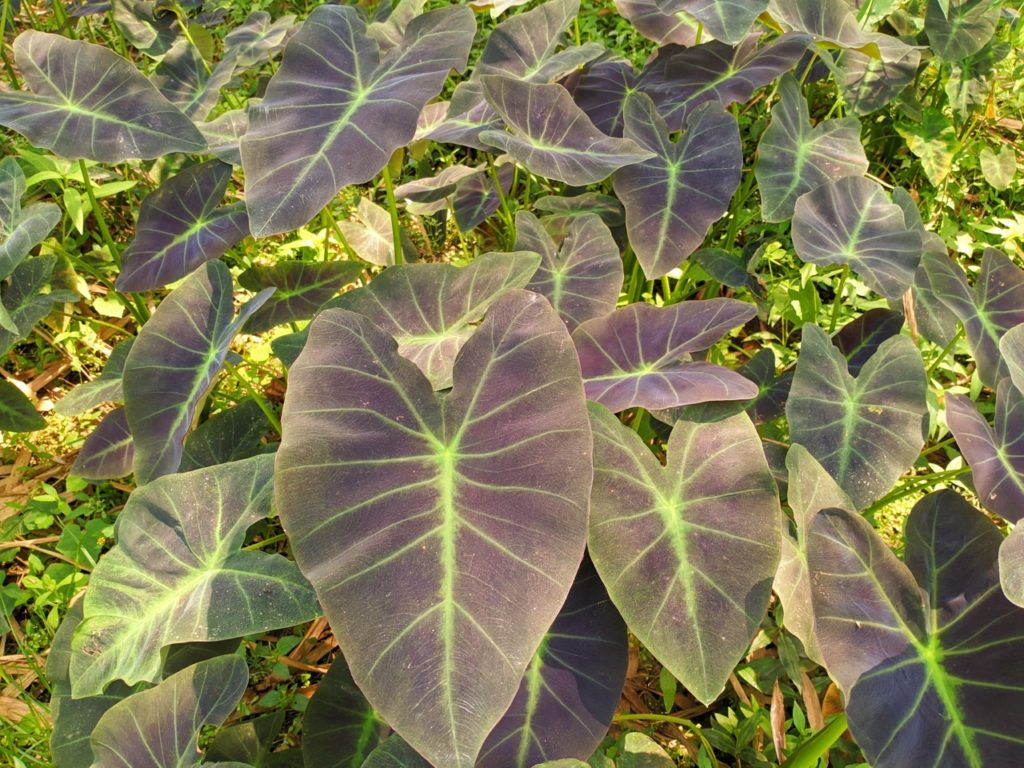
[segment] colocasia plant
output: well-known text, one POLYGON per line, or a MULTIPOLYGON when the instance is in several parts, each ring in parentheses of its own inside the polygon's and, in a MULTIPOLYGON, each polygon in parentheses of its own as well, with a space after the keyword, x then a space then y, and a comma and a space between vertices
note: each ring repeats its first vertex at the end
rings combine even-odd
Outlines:
MULTIPOLYGON (((70 416, 113 402, 78 454, 72 473, 92 481, 133 476, 135 488, 117 519, 115 537, 53 641, 53 755, 58 768, 241 766, 505 768, 662 765, 667 756, 639 734, 605 742, 623 687, 631 642, 697 701, 714 706, 755 643, 793 649, 827 671, 843 701, 787 764, 813 766, 848 728, 855 743, 832 760, 849 765, 857 747, 874 768, 1007 768, 1024 763, 1024 528, 1005 533, 1024 513, 1024 271, 994 247, 970 277, 920 215, 914 195, 885 183, 867 150, 883 115, 901 114, 897 143, 919 158, 927 178, 940 173, 933 103, 922 101, 923 83, 976 74, 957 127, 974 120, 985 57, 1020 19, 993 0, 852 3, 847 0, 621 0, 581 16, 580 0, 453 3, 400 0, 299 8, 299 17, 255 12, 224 36, 222 20, 196 3, 53 3, 64 32, 17 32, 0 117, 29 154, 0 161, 0 344, 5 352, 58 306, 78 301, 79 272, 103 284, 138 330, 116 346, 102 375, 66 394, 56 410, 70 416), (324 615, 341 649, 280 750, 284 712, 241 720, 236 713, 250 680, 240 639, 301 625, 324 615), (206 396, 227 381, 244 381, 246 338, 268 332, 287 373, 282 407, 264 390, 212 415, 206 396), (48 194, 40 157, 83 185, 97 245, 83 257, 49 236, 65 215, 48 194), (941 489, 918 470, 939 406, 972 473, 976 497, 941 489), (838 289, 793 299, 836 308, 777 322, 772 263, 783 250, 804 276, 837 275, 838 289), (159 183, 141 202, 133 232, 111 232, 95 188, 111 171, 159 183), (994 425, 965 393, 936 398, 936 363, 955 350, 995 394, 994 425), (875 512, 908 488, 918 493, 899 558, 871 524, 875 512), (598 18, 644 41, 627 59, 584 34, 598 18), (857 295, 874 307, 835 332, 846 301, 857 295), (761 122, 748 117, 755 104, 771 106, 761 122)), ((44 424, 24 393, 0 382, 0 428, 31 432, 44 424)), ((694 723, 694 760, 710 767, 720 749, 694 723)), ((785 761, 786 738, 764 748, 785 761)), ((938 482, 961 474, 937 466, 938 482)))

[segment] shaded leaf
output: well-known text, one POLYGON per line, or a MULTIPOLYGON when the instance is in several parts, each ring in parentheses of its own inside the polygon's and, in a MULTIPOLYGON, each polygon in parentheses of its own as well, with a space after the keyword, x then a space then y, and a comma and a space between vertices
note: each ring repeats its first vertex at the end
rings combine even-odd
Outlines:
MULTIPOLYGON (((241 166, 239 144, 240 138, 248 131, 249 120, 247 111, 242 109, 226 111, 212 121, 198 123, 197 127, 200 131, 209 145, 208 150, 212 155, 223 162, 236 166, 241 166)), ((248 106, 254 106, 258 99, 250 98, 248 102, 248 106)))
POLYGON ((0 432, 32 432, 46 427, 46 421, 37 411, 34 406, 15 384, 5 380, 0 380, 0 432))
POLYGON ((71 474, 91 480, 101 480, 121 478, 131 474, 134 455, 134 447, 124 408, 120 407, 106 414, 85 440, 71 469, 71 474))
POLYGON ((0 355, 5 354, 19 340, 30 333, 35 324, 50 314, 55 303, 76 301, 80 298, 77 293, 50 285, 54 270, 58 263, 58 257, 51 254, 25 259, 15 268, 2 292, 2 306, 7 315, 7 321, 0 328, 0 355), (4 326, 15 327, 15 332, 4 326))
POLYGON ((863 367, 885 341, 901 332, 904 322, 903 314, 886 309, 879 308, 866 311, 850 322, 832 337, 832 342, 846 357, 849 374, 857 377, 863 367))
POLYGON ((278 460, 276 503, 297 560, 317 589, 357 684, 385 720, 431 762, 456 768, 472 766, 488 733, 509 707, 528 664, 565 599, 584 549, 589 491, 590 439, 577 363, 564 325, 542 296, 519 290, 503 293, 456 358, 453 390, 439 399, 419 369, 398 354, 397 342, 363 316, 340 309, 327 309, 312 322, 309 343, 291 369, 278 460), (367 601, 380 606, 379 620, 367 620, 367 601), (528 611, 517 598, 530 593, 528 611), (329 555, 323 543, 338 542, 329 555))
POLYGON ((144 51, 153 56, 159 56, 170 49, 181 33, 176 14, 168 7, 157 0, 112 0, 112 18, 117 28, 126 41, 140 51, 144 51))
POLYGON ((608 227, 619 227, 625 223, 623 207, 615 197, 585 191, 581 194, 569 197, 549 195, 537 199, 532 206, 536 210, 547 213, 540 221, 549 234, 557 241, 566 237, 574 219, 594 214, 598 215, 608 227))
POLYGON ((1024 607, 1024 528, 1018 525, 1011 532, 1001 546, 999 553, 999 569, 1002 589, 1008 600, 1020 607, 1024 607))
POLYGON ((877 110, 893 101, 912 83, 921 61, 921 51, 906 44, 888 35, 867 33, 865 39, 879 50, 878 57, 853 49, 843 51, 839 57, 837 68, 837 79, 844 102, 850 112, 857 115, 865 115, 877 110))
POLYGON ((203 422, 185 441, 179 471, 184 472, 248 458, 256 454, 260 447, 260 440, 272 426, 255 399, 247 398, 234 407, 224 411, 203 422))
POLYGON ((118 678, 130 684, 159 679, 164 649, 175 642, 224 640, 292 625, 313 618, 318 612, 315 595, 293 562, 280 555, 242 550, 247 528, 270 514, 274 456, 257 457, 156 480, 134 491, 116 523, 117 546, 104 555, 93 572, 84 605, 84 618, 72 642, 71 676, 75 697, 99 694, 107 683, 118 678), (216 610, 211 613, 211 601, 216 599, 216 610))
POLYGON ((361 768, 431 768, 431 764, 427 761, 396 733, 395 733, 378 745, 363 764, 361 768))
POLYGON ((348 666, 341 654, 332 663, 327 673, 321 680, 303 716, 303 731, 302 748, 305 764, 319 768, 361 768, 380 740, 385 727, 352 679, 348 666))
POLYGON ((205 149, 205 141, 190 120, 162 96, 156 88, 128 61, 104 47, 34 30, 26 30, 14 42, 15 59, 31 91, 0 91, 0 123, 23 134, 37 147, 50 149, 67 159, 85 158, 101 162, 114 163, 133 158, 152 159, 175 151, 196 152, 205 149))
POLYGON ((253 266, 239 276, 239 284, 255 293, 271 287, 276 289, 272 296, 246 322, 246 331, 253 333, 267 330, 283 324, 311 318, 321 306, 339 292, 344 286, 354 284, 362 278, 363 265, 353 262, 342 261, 316 262, 290 260, 277 262, 271 266, 253 266))
POLYGON ((235 72, 237 62, 231 57, 225 57, 211 71, 199 50, 188 39, 180 39, 164 56, 151 77, 152 82, 167 99, 193 120, 204 121, 219 100, 221 89, 229 83, 235 72))
POLYGON ((636 637, 697 699, 708 704, 717 697, 732 670, 746 650, 765 613, 779 557, 779 523, 781 515, 775 485, 753 425, 744 413, 711 425, 677 421, 669 440, 665 467, 637 435, 602 406, 589 405, 594 439, 595 474, 588 549, 611 597, 636 637))
POLYGON ((274 743, 281 731, 286 714, 284 710, 277 710, 221 729, 210 743, 206 751, 206 764, 220 765, 233 764, 250 768, 277 768, 281 766, 302 766, 301 752, 297 748, 280 752, 272 752, 274 743))
MULTIPOLYGON (((26 190, 26 180, 16 157, 8 157, 0 161, 0 235, 3 241, 0 245, 0 280, 7 279, 32 249, 46 238, 62 217, 61 209, 53 203, 36 203, 22 209, 21 200, 26 190)), ((9 332, 15 330, 8 327, 9 332)))
POLYGON ((573 90, 572 95, 575 102, 587 115, 598 129, 608 135, 618 137, 623 135, 623 111, 625 102, 631 91, 636 88, 638 78, 631 63, 624 59, 599 60, 587 67, 573 90))

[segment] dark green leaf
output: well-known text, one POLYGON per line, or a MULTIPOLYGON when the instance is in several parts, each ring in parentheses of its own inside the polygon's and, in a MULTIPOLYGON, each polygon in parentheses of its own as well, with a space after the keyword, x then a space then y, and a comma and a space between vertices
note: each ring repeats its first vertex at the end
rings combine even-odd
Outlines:
POLYGON ((32 432, 46 427, 46 420, 38 413, 33 405, 17 386, 5 380, 0 380, 0 432, 32 432))

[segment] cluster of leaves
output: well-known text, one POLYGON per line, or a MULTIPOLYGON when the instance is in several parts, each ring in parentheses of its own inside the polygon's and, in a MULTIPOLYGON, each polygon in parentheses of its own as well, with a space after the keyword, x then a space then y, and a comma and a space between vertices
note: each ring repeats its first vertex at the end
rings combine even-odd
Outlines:
MULTIPOLYGON (((787 765, 814 765, 847 728, 871 766, 1010 766, 1023 751, 1024 535, 1016 525, 1024 508, 1024 273, 1002 250, 986 248, 974 285, 905 189, 884 183, 862 137, 898 104, 897 136, 935 189, 945 184, 986 103, 985 88, 1020 19, 994 0, 930 0, 922 5, 840 0, 617 0, 615 9, 651 47, 641 65, 580 34, 580 0, 490 2, 483 26, 469 6, 408 1, 316 6, 302 20, 255 11, 217 42, 207 28, 224 19, 193 4, 117 1, 53 6, 68 35, 26 28, 13 40, 12 87, 0 90, 0 122, 37 148, 0 161, 0 332, 6 353, 59 305, 77 301, 77 272, 88 272, 134 322, 136 333, 115 345, 101 375, 64 395, 55 410, 68 417, 104 407, 71 470, 86 481, 133 477, 136 487, 115 519, 114 539, 55 635, 49 662, 57 766, 281 765, 491 767, 672 765, 670 756, 638 732, 601 748, 624 687, 630 635, 697 701, 712 706, 767 625, 785 677, 810 684, 794 648, 825 668, 846 699, 844 711, 791 754, 787 765), (225 726, 249 685, 240 639, 309 622, 325 615, 341 650, 303 712, 301 747, 275 751, 283 712, 225 726), (945 393, 943 413, 989 516, 950 489, 923 494, 908 518, 901 561, 868 520, 894 497, 937 485, 905 483, 934 427, 935 367, 960 344, 976 390, 995 390, 994 426, 969 397, 945 393), (96 164, 154 170, 165 178, 142 201, 128 247, 117 245, 92 181, 96 164), (87 259, 46 238, 66 216, 55 202, 23 202, 29 188, 75 172, 87 196, 62 195, 69 221, 95 220, 100 242, 87 259), (267 333, 288 380, 282 408, 238 373, 237 336, 267 333), (767 268, 781 251, 805 274, 838 276, 829 314, 812 282, 779 303, 767 268), (207 398, 228 371, 251 395, 212 415, 207 398), (848 293, 876 303, 835 333, 848 293), (69 33, 102 27, 113 45, 86 42, 69 33), (767 100, 770 116, 753 126, 744 110, 767 100), (814 99, 830 98, 829 113, 812 124, 814 99), (355 186, 382 188, 386 208, 355 186), (430 170, 395 186, 410 165, 430 170)), ((0 385, 0 429, 30 433, 46 423, 15 384, 0 385)), ((1015 150, 981 148, 979 168, 997 191, 1014 184, 1015 150)), ((722 745, 694 724, 696 764, 710 766, 722 745)), ((782 762, 789 748, 772 706, 773 760, 782 762)), ((736 755, 751 743, 735 729, 736 755)), ((963 472, 940 466, 939 482, 963 472)))

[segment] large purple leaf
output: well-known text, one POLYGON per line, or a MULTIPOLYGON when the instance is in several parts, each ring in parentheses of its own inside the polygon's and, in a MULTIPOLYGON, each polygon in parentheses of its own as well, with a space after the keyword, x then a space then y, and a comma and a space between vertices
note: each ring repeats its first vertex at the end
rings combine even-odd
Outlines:
POLYGON ((994 426, 990 426, 969 398, 949 393, 945 395, 947 420, 961 453, 971 468, 974 485, 980 500, 987 508, 1014 524, 1024 517, 1024 395, 1006 378, 997 386, 994 426))
POLYGON ((611 601, 589 558, 585 558, 567 599, 526 672, 512 705, 485 742, 475 768, 529 768, 547 760, 571 757, 584 759, 592 754, 604 737, 620 699, 628 658, 628 642, 625 624, 611 601))
POLYGON ((603 180, 618 168, 648 159, 654 155, 630 140, 611 137, 599 132, 561 84, 541 85, 492 75, 481 78, 484 93, 488 101, 502 117, 512 133, 490 130, 480 133, 481 140, 506 152, 534 173, 575 186, 582 186, 603 180))
POLYGON ((615 412, 638 406, 652 410, 672 408, 693 403, 720 400, 746 400, 758 395, 758 387, 742 376, 723 367, 703 362, 690 361, 689 354, 709 348, 729 330, 750 320, 757 313, 753 305, 730 299, 711 299, 703 301, 690 301, 659 308, 645 303, 631 304, 603 317, 590 320, 580 325, 572 335, 580 360, 587 397, 615 412))
POLYGON ((464 69, 476 27, 472 12, 464 6, 448 6, 417 17, 409 24, 402 44, 381 57, 377 42, 368 36, 360 10, 349 6, 318 6, 287 45, 281 66, 269 83, 263 103, 250 109, 250 128, 241 141, 241 156, 247 179, 247 201, 253 233, 260 237, 286 231, 305 224, 323 208, 343 186, 368 181, 386 164, 394 150, 407 144, 413 137, 420 111, 441 89, 451 69, 464 69))
POLYGON ((533 205, 535 210, 545 212, 541 222, 545 229, 556 241, 563 240, 568 234, 570 226, 575 219, 594 214, 598 215, 609 228, 621 227, 624 223, 624 211, 619 201, 614 197, 592 192, 584 192, 574 196, 565 196, 547 195, 536 200, 533 205))
MULTIPOLYGON (((483 222, 499 209, 502 201, 495 180, 488 174, 481 173, 464 178, 458 183, 452 204, 456 224, 462 232, 469 232, 483 222)), ((499 164, 497 171, 497 182, 501 184, 502 194, 507 195, 513 182, 515 174, 515 166, 510 163, 499 164)))
POLYGON ((883 188, 875 181, 860 176, 848 176, 821 185, 796 200, 792 226, 793 243, 798 256, 805 261, 820 265, 844 264, 849 266, 876 292, 890 299, 899 299, 910 286, 922 254, 922 235, 906 225, 903 209, 890 201, 883 188))
POLYGON ((537 218, 529 212, 521 211, 516 214, 516 249, 541 254, 541 264, 526 287, 545 296, 563 319, 571 333, 585 320, 606 315, 613 311, 623 284, 623 269, 618 248, 608 228, 597 215, 589 214, 571 220, 566 237, 559 248, 537 218))
POLYGON ((621 15, 628 19, 642 35, 660 45, 675 44, 686 46, 694 45, 697 39, 698 22, 682 12, 685 0, 615 0, 615 5, 621 15))
POLYGON ((625 106, 624 136, 655 155, 649 159, 617 170, 613 178, 615 192, 624 206, 629 241, 648 279, 660 278, 675 268, 700 246, 712 223, 723 216, 739 183, 743 160, 738 126, 735 118, 719 104, 703 105, 689 115, 682 140, 673 141, 652 100, 639 92, 628 99, 625 106))
POLYGON ((927 414, 926 392, 927 380, 920 354, 909 337, 897 336, 885 341, 863 367, 856 378, 849 373, 847 359, 818 326, 809 324, 803 326, 803 340, 786 411, 793 442, 803 444, 861 510, 890 490, 900 475, 915 462, 923 443, 922 426, 927 414))
POLYGON ((1024 705, 1024 667, 1019 663, 1024 647, 1024 611, 1007 601, 998 582, 995 563, 1002 536, 991 522, 952 491, 939 491, 918 502, 908 519, 904 566, 864 518, 846 511, 831 508, 817 514, 809 525, 807 547, 816 631, 827 669, 845 694, 849 727, 870 764, 876 768, 902 768, 913 765, 971 768, 1014 764, 1024 743, 1016 714, 1024 705))
POLYGON ((101 480, 123 478, 131 473, 134 456, 134 447, 124 408, 120 407, 106 414, 85 440, 71 469, 72 474, 91 480, 101 480))
POLYGON ((432 763, 460 768, 472 766, 488 733, 509 707, 528 664, 567 595, 584 548, 590 482, 591 442, 578 366, 565 325, 542 296, 515 289, 502 294, 456 358, 452 392, 438 396, 418 368, 399 354, 397 342, 361 315, 339 309, 327 309, 312 322, 309 343, 291 369, 277 467, 276 504, 299 564, 316 588, 359 687, 391 726, 432 763), (372 603, 380 608, 372 621, 364 608, 372 603))
POLYGON ((438 109, 438 104, 431 104, 426 107, 417 126, 416 141, 431 140, 441 143, 454 143, 489 152, 490 146, 481 140, 480 134, 486 130, 501 129, 501 118, 484 97, 481 82, 472 79, 461 83, 455 89, 443 117, 436 116, 432 119, 428 119, 434 109, 438 109))
POLYGON ((587 67, 572 92, 574 101, 587 115, 599 130, 611 136, 619 137, 623 135, 623 111, 626 99, 636 86, 638 78, 631 63, 623 58, 599 61, 587 67))
POLYGON ((979 376, 984 384, 993 387, 1008 373, 999 351, 999 344, 1003 335, 1013 327, 1024 322, 1024 272, 999 250, 987 247, 982 258, 981 272, 973 289, 969 288, 964 270, 945 254, 933 253, 923 261, 932 289, 938 297, 960 320, 977 366, 979 376))
POLYGON ((221 724, 234 711, 248 684, 248 671, 244 658, 236 655, 226 655, 198 663, 171 676, 155 687, 128 697, 110 707, 99 720, 90 740, 95 760, 92 768, 188 768, 199 764, 200 754, 198 749, 199 731, 204 726, 221 724))
POLYGON ((15 60, 31 92, 0 90, 0 124, 22 133, 37 147, 51 149, 60 156, 114 163, 131 158, 152 159, 174 151, 197 152, 205 148, 206 142, 190 120, 164 97, 130 62, 104 47, 48 33, 28 30, 19 35, 14 43, 15 60))
POLYGON ((267 516, 271 509, 274 456, 265 455, 159 479, 133 493, 116 524, 117 545, 103 556, 92 575, 84 606, 84 619, 73 637, 71 667, 74 697, 98 695, 109 681, 120 679, 129 684, 159 679, 166 647, 181 642, 226 640, 308 621, 319 613, 315 595, 293 562, 280 555, 242 549, 248 528, 267 516))
POLYGON ((381 740, 384 725, 353 681, 345 659, 339 654, 332 663, 326 675, 321 680, 303 715, 302 751, 305 765, 320 768, 361 768, 369 755, 381 740))
POLYGON ((744 413, 710 425, 677 421, 669 439, 665 467, 636 433, 621 423, 604 407, 591 403, 595 473, 588 549, 611 597, 634 634, 673 675, 700 700, 708 704, 715 699, 756 632, 766 610, 780 554, 780 509, 775 485, 754 426, 744 413))
POLYGON ((177 471, 181 458, 183 440, 191 424, 200 400, 222 366, 233 336, 249 316, 265 302, 273 290, 269 289, 259 294, 243 307, 238 317, 233 319, 232 279, 226 264, 216 261, 205 264, 165 298, 139 333, 125 361, 123 384, 126 414, 135 445, 134 469, 136 481, 140 486, 157 477, 177 471))
POLYGON ((832 342, 843 354, 847 360, 848 369, 851 375, 858 376, 863 367, 885 341, 901 332, 904 322, 903 314, 887 309, 879 308, 869 310, 851 321, 832 337, 832 342))
POLYGON ((752 36, 735 48, 716 41, 685 49, 668 48, 664 50, 643 69, 638 87, 652 97, 672 132, 681 130, 689 113, 702 103, 715 100, 726 106, 736 102, 747 102, 757 89, 769 83, 792 67, 803 57, 810 41, 809 36, 799 33, 785 35, 761 47, 755 47, 756 36, 752 36))
POLYGON ((233 28, 224 38, 225 59, 232 57, 240 68, 255 67, 268 60, 280 50, 297 30, 295 16, 289 14, 272 21, 270 14, 264 11, 252 11, 239 26, 233 28))
POLYGON ((335 295, 345 286, 361 280, 364 266, 356 262, 343 261, 317 262, 290 260, 277 262, 271 266, 254 266, 239 275, 239 285, 256 293, 270 287, 277 289, 267 302, 251 315, 246 324, 246 332, 264 331, 282 324, 311 318, 321 306, 335 295))
POLYGON ((682 9, 701 23, 716 39, 727 43, 736 44, 743 40, 760 14, 767 8, 770 0, 681 0, 682 9))
POLYGON ((861 29, 853 5, 845 0, 771 0, 770 13, 785 29, 809 34, 819 40, 848 48, 857 48, 865 44, 866 33, 861 29))
POLYGON ((211 160, 188 168, 169 179, 145 198, 140 209, 136 236, 122 254, 122 267, 117 279, 117 289, 123 291, 143 291, 161 287, 178 280, 192 272, 203 263, 217 258, 248 235, 248 221, 244 203, 239 202, 218 209, 232 175, 232 167, 217 160, 211 160))
POLYGON ((771 122, 759 141, 755 173, 762 200, 762 216, 767 222, 784 221, 792 216, 797 198, 831 180, 847 176, 861 176, 868 170, 868 163, 860 137, 860 122, 855 118, 829 119, 811 127, 807 103, 794 76, 785 75, 779 83, 780 100, 771 108, 771 122))
POLYGON ((843 51, 838 60, 837 79, 844 102, 849 112, 859 115, 868 114, 890 103, 913 81, 921 60, 921 50, 910 46, 889 35, 871 33, 865 36, 869 43, 878 47, 879 58, 855 49, 843 51))
POLYGON ((151 77, 153 83, 167 99, 177 106, 184 114, 197 121, 205 120, 219 99, 221 89, 229 83, 235 72, 236 64, 234 58, 226 57, 210 70, 201 53, 191 41, 183 39, 177 42, 163 58, 151 77))

